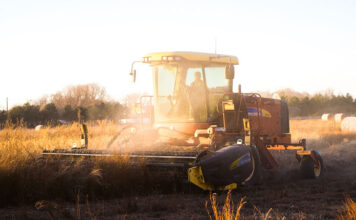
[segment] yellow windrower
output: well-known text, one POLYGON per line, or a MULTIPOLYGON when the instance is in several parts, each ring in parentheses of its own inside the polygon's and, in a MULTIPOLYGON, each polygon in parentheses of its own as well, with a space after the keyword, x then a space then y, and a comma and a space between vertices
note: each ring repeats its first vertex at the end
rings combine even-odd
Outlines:
POLYGON ((239 64, 238 58, 234 56, 194 52, 160 52, 147 54, 142 60, 134 61, 131 66, 131 75, 134 83, 136 79, 136 70, 134 66, 136 62, 144 63, 150 66, 152 71, 152 95, 140 97, 139 108, 136 112, 136 117, 132 118, 118 131, 107 145, 106 149, 95 150, 88 148, 88 133, 87 128, 78 110, 78 119, 82 126, 82 142, 80 147, 75 146, 70 149, 43 150, 44 157, 82 158, 105 157, 111 156, 126 159, 135 166, 143 160, 152 167, 171 167, 175 169, 183 169, 188 175, 190 182, 205 190, 224 190, 236 188, 238 184, 251 184, 259 183, 262 169, 278 169, 278 164, 270 152, 274 150, 296 150, 296 158, 300 163, 301 172, 303 177, 317 179, 323 176, 323 162, 319 153, 312 150, 306 150, 306 143, 305 138, 296 143, 292 141, 289 125, 289 114, 287 102, 279 99, 265 98, 257 93, 242 93, 240 85, 237 93, 234 91, 235 65, 239 64), (140 136, 144 137, 148 134, 153 134, 148 144, 134 143, 135 139, 140 136), (119 136, 125 129, 136 130, 126 137, 119 136), (132 141, 133 148, 121 151, 122 147, 132 141), (109 149, 116 139, 125 138, 114 147, 109 149), (141 149, 139 145, 153 145, 146 149, 141 149), (155 151, 160 148, 164 150, 155 151))

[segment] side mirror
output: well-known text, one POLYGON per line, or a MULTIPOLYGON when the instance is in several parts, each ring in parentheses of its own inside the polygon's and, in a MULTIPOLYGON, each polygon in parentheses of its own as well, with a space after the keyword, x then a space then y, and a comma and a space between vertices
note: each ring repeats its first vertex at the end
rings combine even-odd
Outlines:
POLYGON ((132 70, 130 74, 132 77, 133 83, 135 83, 136 79, 136 70, 132 70))
POLYGON ((234 66, 230 64, 228 65, 226 65, 225 70, 225 78, 228 79, 232 79, 230 80, 234 79, 234 73, 235 75, 234 66))

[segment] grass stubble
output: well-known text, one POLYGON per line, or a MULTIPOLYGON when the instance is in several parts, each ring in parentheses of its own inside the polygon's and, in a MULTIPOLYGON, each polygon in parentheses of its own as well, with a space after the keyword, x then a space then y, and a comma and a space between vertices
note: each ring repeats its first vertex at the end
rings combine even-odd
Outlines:
MULTIPOLYGON (((176 183, 174 176, 162 178, 159 174, 151 173, 144 165, 130 166, 129 161, 118 158, 95 159, 91 164, 84 161, 78 161, 74 163, 40 159, 43 149, 68 148, 74 144, 79 145, 80 128, 78 124, 53 127, 45 127, 37 131, 20 126, 7 125, 0 133, 0 207, 6 207, 10 205, 20 206, 27 204, 35 204, 36 208, 48 213, 49 218, 55 219, 55 212, 62 216, 70 216, 60 206, 61 201, 68 201, 76 204, 76 219, 83 219, 80 213, 85 212, 86 218, 97 219, 95 212, 90 207, 90 199, 101 200, 127 197, 138 195, 149 195, 153 192, 160 193, 178 193, 183 191, 176 183), (80 210, 80 202, 87 206, 84 210, 80 210)), ((338 131, 333 123, 316 120, 296 120, 291 122, 291 132, 295 142, 300 138, 308 138, 308 145, 330 158, 335 158, 332 162, 338 166, 342 166, 355 159, 356 143, 356 134, 338 131), (344 160, 337 160, 342 156, 344 160)), ((217 203, 216 194, 211 194, 206 204, 206 209, 210 219, 243 219, 241 212, 244 205, 248 202, 248 198, 242 198, 236 206, 231 197, 231 192, 228 192, 222 206, 217 203)), ((117 131, 119 127, 113 124, 100 122, 89 127, 90 148, 100 148, 107 145, 111 138, 117 131)), ((350 196, 346 195, 343 207, 336 215, 338 219, 356 219, 356 205, 350 196)), ((265 214, 255 207, 255 219, 287 219, 282 214, 270 208, 265 214)), ((304 214, 300 213, 295 219, 305 219, 304 214)), ((125 214, 120 214, 121 218, 125 218, 125 214)))

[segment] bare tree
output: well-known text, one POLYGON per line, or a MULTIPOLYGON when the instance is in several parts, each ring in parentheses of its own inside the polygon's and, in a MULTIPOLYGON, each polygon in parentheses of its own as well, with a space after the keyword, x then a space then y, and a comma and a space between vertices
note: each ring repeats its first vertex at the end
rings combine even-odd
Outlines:
POLYGON ((41 106, 42 109, 45 105, 50 103, 50 96, 46 95, 43 95, 42 97, 37 100, 33 101, 33 104, 40 106, 41 106))
POLYGON ((107 100, 107 95, 105 89, 96 84, 85 84, 87 85, 82 85, 72 86, 68 87, 62 91, 60 91, 56 93, 51 96, 51 101, 55 104, 58 109, 63 110, 66 105, 70 105, 73 108, 80 106, 87 106, 102 102, 107 100))

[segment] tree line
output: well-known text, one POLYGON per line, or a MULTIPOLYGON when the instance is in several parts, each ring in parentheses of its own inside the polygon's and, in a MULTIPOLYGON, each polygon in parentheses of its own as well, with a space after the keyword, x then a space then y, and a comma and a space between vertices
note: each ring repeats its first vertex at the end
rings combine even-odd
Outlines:
POLYGON ((345 95, 335 95, 332 91, 328 91, 324 93, 318 93, 313 95, 303 94, 299 94, 293 91, 293 93, 287 92, 291 90, 285 90, 278 93, 281 99, 286 101, 288 103, 290 114, 290 116, 319 116, 325 113, 337 113, 356 114, 356 100, 348 93, 345 95))
POLYGON ((23 123, 29 127, 33 127, 39 124, 48 125, 56 125, 60 123, 64 123, 82 120, 86 121, 95 120, 108 120, 118 122, 126 112, 127 108, 119 102, 111 100, 107 95, 105 89, 95 84, 87 84, 67 87, 67 88, 52 95, 47 95, 32 103, 26 103, 23 105, 12 107, 8 112, 4 111, 0 111, 0 125, 9 122, 14 124, 23 123))
MULTIPOLYGON (((118 102, 111 100, 106 93, 105 89, 95 84, 87 84, 67 87, 67 88, 52 95, 46 95, 33 103, 29 103, 11 108, 8 112, 4 111, 0 111, 0 124, 4 124, 8 121, 14 124, 21 122, 25 123, 28 127, 33 127, 39 124, 48 124, 55 125, 61 122, 70 122, 82 120, 88 121, 95 120, 108 120, 116 122, 130 114, 129 107, 118 102)), ((268 92, 261 92, 262 96, 267 97, 274 97, 276 93, 280 98, 288 103, 290 116, 318 116, 324 113, 339 113, 356 114, 356 100, 348 93, 345 95, 336 95, 331 91, 310 95, 307 93, 301 93, 288 89, 284 89, 273 94, 268 92)), ((132 97, 128 96, 128 103, 137 101, 137 95, 132 97)))

